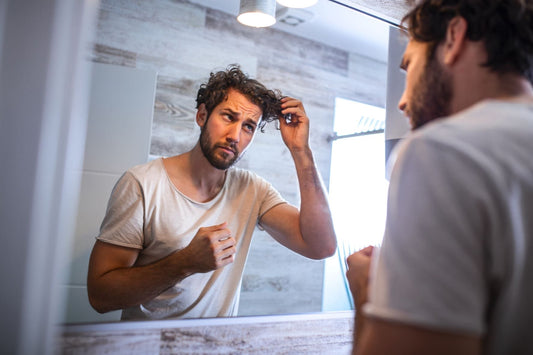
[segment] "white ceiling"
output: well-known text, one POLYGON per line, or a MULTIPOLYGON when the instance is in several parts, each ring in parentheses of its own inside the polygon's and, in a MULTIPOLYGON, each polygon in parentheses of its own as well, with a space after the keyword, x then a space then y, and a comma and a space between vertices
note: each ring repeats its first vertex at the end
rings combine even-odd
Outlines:
MULTIPOLYGON (((273 28, 318 41, 330 45, 368 56, 384 62, 387 62, 388 44, 388 31, 389 25, 385 22, 371 17, 332 1, 326 0, 319 0, 317 4, 307 9, 288 9, 288 14, 303 18, 307 15, 312 18, 296 26, 291 26, 278 21, 273 28)), ((240 0, 189 0, 190 2, 225 12, 236 17, 239 11, 240 0)))

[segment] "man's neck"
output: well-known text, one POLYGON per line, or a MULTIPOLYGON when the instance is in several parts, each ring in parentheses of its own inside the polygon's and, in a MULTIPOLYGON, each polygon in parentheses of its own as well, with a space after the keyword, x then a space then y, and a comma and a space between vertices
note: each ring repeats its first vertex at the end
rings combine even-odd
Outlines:
POLYGON ((211 189, 219 187, 220 189, 223 184, 226 176, 226 171, 215 168, 209 162, 201 150, 199 143, 197 143, 193 149, 186 154, 190 176, 194 179, 196 184, 200 187, 211 189))
POLYGON ((190 151, 180 155, 165 159, 163 163, 172 182, 179 191, 196 201, 206 202, 214 198, 222 188, 225 181, 226 171, 217 169, 208 162, 201 150, 199 143, 190 151))
POLYGON ((533 100, 533 86, 525 77, 515 74, 499 74, 488 72, 488 69, 484 68, 487 72, 482 75, 459 79, 464 84, 456 86, 454 93, 454 97, 452 101, 452 113, 458 112, 484 100, 490 99, 506 101, 524 101, 533 100))

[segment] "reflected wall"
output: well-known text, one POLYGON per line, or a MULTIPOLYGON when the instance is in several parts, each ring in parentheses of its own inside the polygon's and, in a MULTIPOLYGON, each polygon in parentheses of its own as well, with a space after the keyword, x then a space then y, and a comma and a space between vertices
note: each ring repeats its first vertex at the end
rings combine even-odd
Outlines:
MULTIPOLYGON (((327 187, 329 182, 329 173, 335 97, 341 97, 385 108, 387 65, 349 48, 338 48, 273 29, 255 29, 240 25, 233 16, 181 0, 102 0, 91 61, 95 62, 156 71, 157 76, 150 149, 151 158, 179 154, 191 149, 200 135, 194 119, 196 93, 211 71, 221 69, 233 63, 239 63, 243 70, 269 87, 280 89, 282 93, 302 100, 311 122, 311 144, 317 164, 327 187)), ((239 315, 282 314, 316 312, 321 311, 324 262, 307 259, 279 245, 266 233, 256 229, 243 279, 239 315)), ((243 168, 253 170, 272 183, 288 201, 299 206, 299 197, 296 174, 290 155, 273 124, 267 126, 264 133, 258 132, 253 143, 238 165, 243 168)), ((78 267, 86 267, 90 250, 82 250, 74 259, 78 267)), ((98 232, 99 225, 95 225, 94 235, 82 236, 93 240, 98 232)))

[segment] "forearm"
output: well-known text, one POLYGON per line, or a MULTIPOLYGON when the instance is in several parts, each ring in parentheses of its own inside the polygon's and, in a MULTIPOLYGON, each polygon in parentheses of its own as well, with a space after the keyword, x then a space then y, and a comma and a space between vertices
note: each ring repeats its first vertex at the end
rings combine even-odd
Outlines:
POLYGON ((346 274, 349 284, 355 307, 355 318, 353 344, 353 354, 359 354, 361 350, 361 340, 363 337, 363 332, 366 332, 367 320, 363 312, 363 306, 368 300, 368 289, 370 265, 374 248, 373 246, 369 246, 349 255, 346 261, 348 268, 346 274))
POLYGON ((352 279, 351 281, 354 285, 356 291, 352 290, 352 294, 355 310, 354 334, 353 341, 354 341, 353 348, 353 354, 360 353, 356 350, 360 350, 360 346, 363 332, 365 328, 367 321, 363 311, 363 305, 367 302, 368 298, 368 269, 365 269, 362 273, 357 279, 352 279))
POLYGON ((193 273, 187 264, 184 255, 180 255, 180 252, 176 252, 156 262, 145 266, 140 266, 117 268, 99 276, 88 279, 88 290, 90 302, 94 309, 101 313, 132 307, 144 303, 153 299, 166 290, 193 273))
POLYGON ((361 344, 361 340, 362 334, 366 321, 365 317, 362 312, 361 307, 356 307, 354 326, 353 347, 353 354, 357 354, 358 352, 358 345, 361 344))
POLYGON ((312 152, 310 148, 306 148, 298 151, 291 151, 292 156, 295 164, 299 183, 301 202, 299 224, 302 237, 307 245, 314 251, 312 257, 319 259, 333 255, 336 248, 336 237, 334 231, 329 204, 325 188, 313 158, 312 152))

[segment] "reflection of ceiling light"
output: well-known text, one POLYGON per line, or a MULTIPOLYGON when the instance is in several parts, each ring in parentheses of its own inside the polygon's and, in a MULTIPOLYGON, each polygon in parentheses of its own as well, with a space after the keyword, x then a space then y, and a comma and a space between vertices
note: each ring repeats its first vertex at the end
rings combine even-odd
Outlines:
POLYGON ((318 0, 277 0, 278 4, 279 4, 286 7, 293 8, 304 8, 309 7, 316 4, 318 0))
POLYGON ((293 27, 295 27, 305 23, 308 23, 312 21, 314 17, 314 13, 304 9, 298 9, 292 8, 282 7, 276 11, 276 20, 281 24, 287 25, 293 27))
POLYGON ((276 0, 241 0, 239 14, 236 20, 245 25, 255 27, 267 27, 275 24, 276 0))
POLYGON ((304 20, 297 17, 295 17, 291 15, 288 15, 279 21, 283 23, 292 26, 296 26, 304 22, 304 20))

